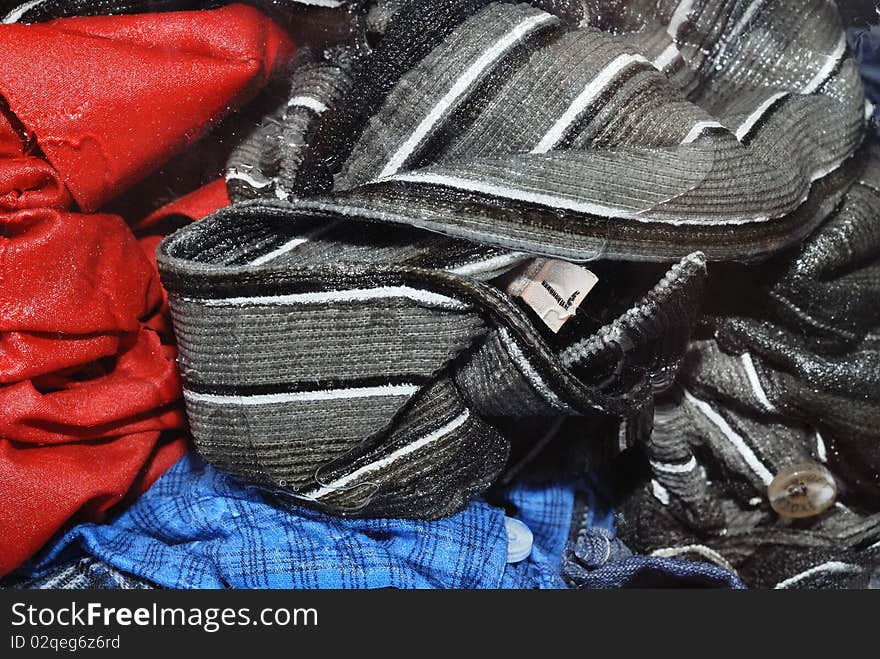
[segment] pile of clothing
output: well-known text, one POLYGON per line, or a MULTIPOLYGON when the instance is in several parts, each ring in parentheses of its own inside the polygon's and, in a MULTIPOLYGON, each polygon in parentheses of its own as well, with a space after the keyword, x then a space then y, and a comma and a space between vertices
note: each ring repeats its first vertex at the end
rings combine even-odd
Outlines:
POLYGON ((0 41, 9 52, 0 75, 0 302, 0 490, 8 504, 0 514, 0 584, 24 588, 460 588, 775 587, 856 588, 880 586, 880 150, 873 127, 870 37, 844 29, 836 7, 826 0, 254 0, 245 4, 183 0, 35 1, 16 4, 0 24, 0 41))

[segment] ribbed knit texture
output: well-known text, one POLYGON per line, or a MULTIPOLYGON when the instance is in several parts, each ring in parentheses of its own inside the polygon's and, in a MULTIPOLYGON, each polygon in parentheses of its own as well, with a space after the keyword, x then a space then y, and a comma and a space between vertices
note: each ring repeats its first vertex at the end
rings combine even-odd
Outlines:
POLYGON ((752 296, 748 301, 730 299, 715 306, 728 307, 707 323, 713 334, 692 342, 679 376, 679 389, 658 406, 653 434, 645 447, 654 479, 626 502, 623 537, 638 550, 665 556, 699 557, 736 570, 747 584, 770 587, 849 587, 868 582, 880 565, 880 352, 877 341, 880 261, 878 146, 872 145, 865 170, 831 218, 798 249, 781 255, 755 274, 750 286, 740 287, 752 296), (768 504, 767 485, 785 466, 805 462, 824 464, 835 475, 838 493, 836 506, 818 516, 792 521, 781 520, 768 504))
MULTIPOLYGON (((451 514, 498 477, 517 432, 494 418, 610 415, 619 421, 619 449, 647 439, 651 429, 654 395, 674 383, 702 297, 706 260, 760 260, 799 242, 823 222, 864 168, 864 95, 833 7, 825 2, 540 2, 530 3, 448 1, 385 3, 368 14, 372 45, 304 55, 274 113, 244 141, 228 164, 227 179, 238 204, 164 242, 158 254, 180 345, 185 394, 196 443, 208 460, 305 503, 343 514, 433 517, 451 514), (582 262, 599 259, 600 287, 558 336, 493 283, 495 277, 537 254, 582 262), (645 265, 640 277, 628 280, 622 261, 677 262, 673 267, 645 265)), ((720 514, 705 493, 691 496, 687 515, 719 525, 720 514)))
MULTIPOLYGON (((578 260, 601 254, 619 259, 667 261, 700 249, 711 259, 759 259, 801 240, 820 223, 859 172, 851 158, 863 137, 864 101, 860 82, 833 6, 820 0, 778 2, 621 3, 584 10, 575 24, 572 3, 447 2, 407 2, 389 15, 383 33, 369 53, 353 49, 350 91, 340 105, 327 104, 305 149, 291 150, 290 162, 311 185, 300 190, 304 198, 290 201, 295 208, 335 218, 350 217, 411 225, 496 246, 578 260)), ((275 190, 259 181, 254 194, 271 199, 275 190)))

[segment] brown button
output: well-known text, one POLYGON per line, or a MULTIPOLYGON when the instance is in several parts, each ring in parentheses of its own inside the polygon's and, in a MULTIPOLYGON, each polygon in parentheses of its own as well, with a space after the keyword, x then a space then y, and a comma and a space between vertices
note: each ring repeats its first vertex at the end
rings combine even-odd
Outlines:
POLYGON ((823 466, 815 463, 808 462, 787 466, 777 474, 768 487, 768 498, 773 509, 781 516, 788 518, 801 518, 815 516, 830 508, 835 502, 837 491, 836 484, 830 471, 823 466))

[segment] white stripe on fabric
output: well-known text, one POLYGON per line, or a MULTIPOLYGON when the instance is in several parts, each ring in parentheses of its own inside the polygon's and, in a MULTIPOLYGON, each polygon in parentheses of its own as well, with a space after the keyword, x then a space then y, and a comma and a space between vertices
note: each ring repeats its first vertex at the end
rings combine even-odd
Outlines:
POLYGON ((448 271, 454 274, 468 276, 489 272, 494 272, 500 268, 508 266, 512 266, 526 259, 531 258, 528 254, 520 252, 511 252, 511 253, 499 255, 483 261, 464 264, 448 271))
POLYGON ((862 571, 862 568, 856 565, 837 561, 830 561, 819 565, 779 582, 775 587, 777 589, 785 589, 811 576, 825 572, 840 574, 841 573, 857 573, 862 571))
POLYGON ((772 95, 760 104, 756 110, 752 112, 740 126, 736 129, 735 134, 738 140, 744 139, 761 118, 768 111, 770 107, 780 99, 787 96, 789 92, 779 92, 772 95))
POLYGON ((411 172, 390 177, 385 181, 396 181, 437 185, 475 192, 492 196, 532 203, 551 208, 562 209, 606 217, 627 219, 644 223, 655 223, 673 225, 735 225, 769 221, 769 216, 759 216, 724 220, 718 219, 660 219, 652 218, 640 212, 618 209, 598 204, 554 195, 487 183, 466 178, 428 172, 411 172))
POLYGON ((777 413, 778 411, 769 399, 761 383, 751 356, 750 352, 744 352, 740 358, 753 392, 760 403, 766 411, 773 413, 777 413))
POLYGON ((326 105, 318 99, 314 97, 305 95, 299 95, 291 98, 286 105, 289 107, 301 107, 309 109, 318 114, 325 112, 328 109, 326 105))
POLYGON ((670 501, 670 496, 668 490, 656 480, 652 479, 651 484, 653 496, 662 504, 665 506, 669 505, 670 501))
POLYGON ((818 430, 814 430, 816 444, 817 456, 820 461, 824 463, 827 462, 827 455, 826 446, 824 440, 822 436, 818 430))
POLYGON ((697 462, 694 456, 693 456, 685 463, 675 463, 659 462, 651 460, 650 463, 653 468, 658 471, 671 474, 678 474, 691 472, 696 468, 697 462))
POLYGON ((345 487, 350 483, 369 473, 379 470, 393 463, 399 459, 420 449, 450 434, 463 425, 468 419, 470 415, 468 410, 464 410, 461 414, 440 428, 414 442, 400 448, 390 453, 386 456, 375 462, 367 464, 327 485, 323 486, 318 489, 304 493, 305 498, 319 499, 329 494, 345 487))
POLYGON ((671 558, 684 554, 692 553, 700 555, 726 570, 736 575, 737 573, 731 564, 720 554, 716 551, 706 546, 695 544, 678 547, 661 548, 651 552, 652 556, 671 558))
POLYGON ((260 265, 272 260, 277 257, 283 254, 291 251, 298 246, 309 241, 305 238, 299 237, 289 241, 272 251, 253 260, 248 263, 250 265, 260 265))
POLYGON ((548 402, 560 409, 569 409, 550 388, 537 372, 522 352, 514 339, 513 339, 505 328, 500 328, 499 332, 502 342, 507 352, 519 368, 521 372, 536 391, 548 402))
POLYGON ((715 58, 715 62, 723 64, 722 59, 729 45, 736 42, 739 35, 747 24, 758 11, 764 7, 766 0, 756 0, 748 5, 740 19, 721 44, 715 58))
POLYGON ((342 0, 295 0, 297 3, 307 5, 330 8, 336 8, 342 6, 343 3, 342 0))
POLYGON ((261 189, 271 185, 271 180, 259 180, 244 172, 237 170, 231 170, 226 172, 225 181, 238 180, 243 181, 255 189, 261 189))
POLYGON ((699 409, 724 435, 746 463, 761 480, 764 484, 769 485, 773 479, 773 475, 757 457, 741 436, 733 430, 724 418, 719 414, 707 403, 697 398, 686 389, 683 390, 685 398, 693 405, 699 409))
POLYGON ((693 7, 693 0, 682 0, 676 8, 667 27, 667 34, 675 40, 681 26, 687 19, 693 7))
POLYGON ((10 11, 3 19, 3 23, 6 24, 16 23, 27 11, 44 3, 47 0, 33 0, 27 2, 10 11))
POLYGON ((727 128, 716 121, 699 121, 690 130, 686 137, 682 140, 682 144, 688 144, 694 142, 705 130, 712 128, 727 128))
POLYGON ((803 94, 811 94, 817 91, 819 87, 827 81, 846 53, 846 36, 844 32, 841 32, 839 39, 832 54, 828 56, 826 62, 802 91, 803 94))
MULTIPOLYGON (((840 168, 844 161, 848 159, 848 156, 824 168, 814 171, 810 178, 810 182, 813 182, 826 176, 840 168)), ((803 198, 806 199, 807 195, 803 198)))
POLYGON ((680 56, 680 52, 677 46, 673 43, 668 46, 651 62, 655 68, 662 72, 668 66, 680 56))
POLYGON ((422 120, 412 133, 392 156, 379 175, 380 180, 396 173, 430 132, 432 128, 479 77, 482 73, 496 62, 521 39, 544 23, 557 20, 554 16, 546 13, 529 17, 521 22, 494 44, 466 69, 449 90, 422 120))
POLYGON ((248 262, 248 265, 261 265, 291 251, 300 245, 306 243, 320 235, 325 233, 336 227, 341 222, 337 221, 331 221, 313 230, 289 240, 270 252, 262 255, 248 262))
POLYGON ((630 65, 639 62, 652 64, 640 54, 622 54, 617 57, 600 71, 585 87, 532 150, 532 154, 543 154, 554 148, 564 136, 570 127, 585 110, 614 79, 617 74, 630 65))
POLYGON ((326 291, 270 296, 236 297, 211 299, 183 297, 185 302, 196 302, 203 305, 215 307, 220 306, 288 305, 328 304, 391 298, 406 298, 430 306, 463 309, 470 308, 466 304, 456 299, 429 291, 403 286, 388 286, 376 288, 326 291))
POLYGON ((348 400, 353 399, 404 396, 411 396, 419 390, 419 386, 408 384, 400 385, 384 385, 380 386, 279 393, 248 395, 227 395, 199 393, 184 389, 184 396, 186 400, 195 402, 249 406, 309 401, 348 400))

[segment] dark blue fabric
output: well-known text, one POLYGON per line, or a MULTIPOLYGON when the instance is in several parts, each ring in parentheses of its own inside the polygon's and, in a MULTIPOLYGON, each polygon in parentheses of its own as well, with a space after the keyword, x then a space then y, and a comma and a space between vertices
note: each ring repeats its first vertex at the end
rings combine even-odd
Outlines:
POLYGON ((515 564, 506 564, 507 546, 503 509, 475 500, 460 514, 438 521, 344 519, 301 508, 279 508, 259 492, 204 464, 194 453, 183 458, 129 509, 107 525, 85 524, 74 527, 17 576, 21 579, 51 580, 61 567, 86 556, 157 585, 172 588, 566 588, 563 570, 570 585, 593 588, 639 585, 688 585, 741 586, 735 577, 707 564, 633 556, 614 536, 613 514, 597 483, 516 484, 500 494, 511 515, 525 523, 535 536, 530 557, 515 564), (576 544, 567 546, 577 497, 587 505, 578 507, 578 534, 576 544))
MULTIPOLYGON (((876 106, 880 105, 880 24, 866 27, 854 27, 847 30, 847 41, 856 63, 857 63, 864 86, 866 98, 876 106)), ((877 113, 880 109, 875 108, 874 117, 876 130, 880 125, 877 113)))
POLYGON ((573 587, 592 589, 631 588, 723 588, 742 589, 746 587, 736 575, 709 563, 684 561, 677 559, 633 555, 611 529, 596 527, 585 530, 575 541, 566 547, 563 558, 563 569, 566 581, 573 587))

